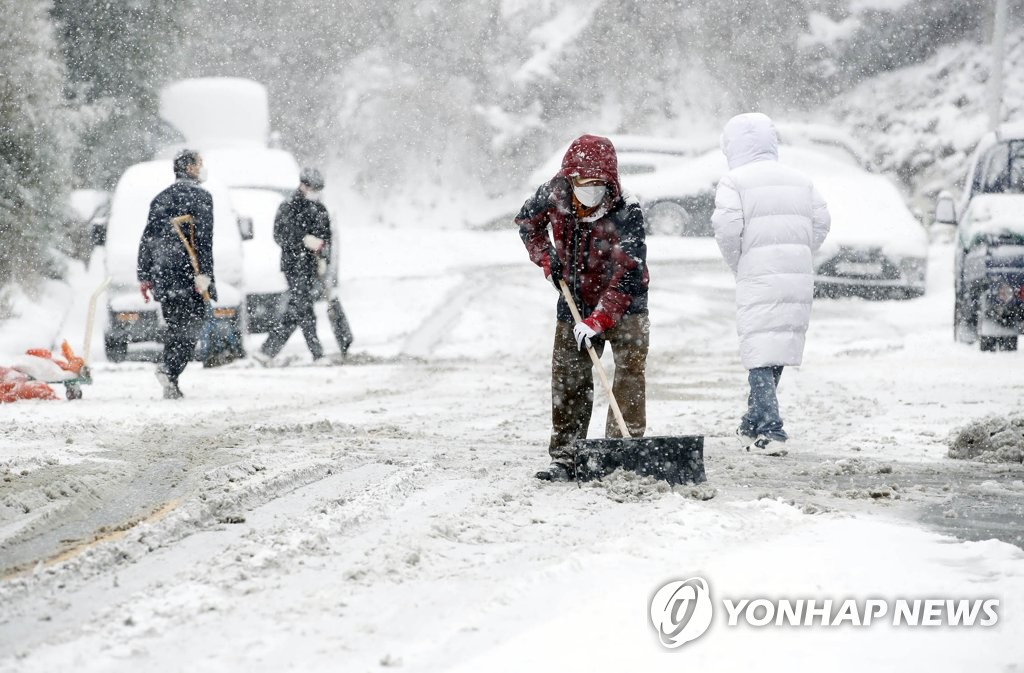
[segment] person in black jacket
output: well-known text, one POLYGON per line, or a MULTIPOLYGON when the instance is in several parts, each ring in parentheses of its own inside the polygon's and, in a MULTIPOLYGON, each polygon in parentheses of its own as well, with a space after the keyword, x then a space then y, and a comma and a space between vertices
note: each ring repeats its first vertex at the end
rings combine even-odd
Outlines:
POLYGON ((137 275, 142 295, 146 302, 153 298, 160 303, 166 325, 163 353, 156 372, 166 399, 177 399, 183 397, 178 385, 179 377, 192 357, 206 316, 206 302, 217 297, 214 279, 213 236, 213 196, 199 185, 204 176, 203 159, 197 151, 185 149, 176 154, 173 163, 175 182, 156 196, 151 202, 147 223, 139 245, 137 275), (193 249, 199 266, 196 274, 182 235, 193 249), (172 219, 191 216, 178 220, 181 236, 172 223, 172 219))
POLYGON ((273 328, 260 350, 253 357, 266 366, 278 353, 298 326, 315 361, 323 357, 323 349, 317 336, 314 303, 317 297, 320 277, 325 273, 331 239, 330 219, 326 208, 319 200, 324 184, 323 177, 317 169, 307 168, 301 172, 299 187, 289 200, 280 205, 275 219, 274 237, 281 249, 281 267, 289 286, 288 305, 280 323, 273 328))

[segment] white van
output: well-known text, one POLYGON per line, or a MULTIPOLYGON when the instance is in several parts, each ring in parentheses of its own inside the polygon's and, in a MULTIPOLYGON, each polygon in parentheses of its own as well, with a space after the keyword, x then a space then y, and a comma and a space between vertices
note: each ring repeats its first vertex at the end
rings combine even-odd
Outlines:
POLYGON ((205 77, 179 80, 162 88, 159 105, 160 116, 181 133, 184 145, 165 148, 158 156, 169 158, 183 146, 199 150, 210 173, 230 189, 235 207, 245 223, 244 266, 241 288, 245 295, 247 332, 254 333, 269 331, 279 320, 286 307, 287 282, 280 268, 281 251, 273 239, 273 224, 279 206, 298 186, 300 168, 293 156, 287 151, 270 147, 269 105, 266 88, 256 81, 230 77, 205 77))
POLYGON ((246 295, 247 323, 249 333, 268 332, 279 320, 286 306, 287 281, 280 269, 281 252, 273 237, 274 218, 281 203, 291 196, 298 186, 300 169, 294 157, 284 150, 263 148, 239 148, 202 151, 205 164, 212 175, 229 187, 234 205, 240 215, 251 224, 251 234, 244 242, 244 265, 242 287, 246 295))
MULTIPOLYGON (((113 279, 108 293, 107 320, 104 331, 107 359, 115 362, 127 359, 130 353, 136 359, 152 359, 162 341, 164 322, 158 303, 151 301, 146 303, 141 296, 137 279, 137 258, 139 243, 146 225, 152 199, 175 181, 171 160, 138 163, 127 169, 120 179, 112 196, 106 239, 106 259, 107 275, 113 279)), ((244 297, 239 288, 243 278, 243 248, 238 216, 233 206, 230 190, 213 176, 202 185, 212 193, 214 205, 214 268, 218 298, 212 305, 215 325, 220 333, 227 332, 237 337, 238 344, 244 331, 244 297)))

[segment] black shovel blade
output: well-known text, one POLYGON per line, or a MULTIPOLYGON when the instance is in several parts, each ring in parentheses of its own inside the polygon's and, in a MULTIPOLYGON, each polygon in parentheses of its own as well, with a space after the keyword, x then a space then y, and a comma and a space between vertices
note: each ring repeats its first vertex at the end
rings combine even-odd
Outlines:
POLYGON ((594 439, 576 440, 574 454, 577 479, 584 481, 602 478, 620 467, 644 476, 648 476, 674 484, 698 484, 706 481, 703 454, 704 436, 695 436, 594 439))
POLYGON ((339 346, 342 355, 346 354, 353 340, 353 336, 346 316, 340 302, 336 297, 332 297, 328 303, 328 316, 332 330, 339 346))

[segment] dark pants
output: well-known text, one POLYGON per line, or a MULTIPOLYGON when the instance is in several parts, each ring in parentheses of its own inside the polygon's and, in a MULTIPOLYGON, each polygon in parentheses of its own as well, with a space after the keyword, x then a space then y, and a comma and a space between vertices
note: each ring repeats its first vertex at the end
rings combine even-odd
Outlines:
POLYGON ((279 353, 296 328, 300 328, 313 358, 318 359, 323 356, 323 350, 316 332, 316 320, 314 310, 315 294, 314 279, 308 276, 290 277, 286 278, 289 285, 288 304, 280 323, 273 327, 261 349, 267 356, 274 357, 279 353))
POLYGON ((779 411, 777 396, 777 387, 783 371, 783 365, 750 369, 748 373, 750 392, 748 398, 748 410, 741 420, 740 433, 752 437, 763 435, 777 441, 786 441, 787 437, 779 411))
MULTIPOLYGON (((552 360, 552 432, 548 451, 553 461, 571 463, 574 440, 586 438, 593 407, 593 365, 586 349, 579 350, 573 334, 573 323, 557 321, 552 360)), ((612 388, 631 436, 642 437, 646 429, 646 363, 649 341, 649 321, 648 314, 624 315, 616 326, 593 339, 593 345, 600 356, 606 342, 611 344, 615 365, 615 370, 612 388)), ((621 432, 610 407, 606 419, 605 437, 613 438, 621 437, 621 432)))
POLYGON ((206 306, 201 295, 195 292, 190 292, 184 295, 166 298, 161 301, 161 309, 166 325, 164 336, 164 348, 160 367, 173 382, 177 383, 178 378, 195 354, 196 345, 206 318, 206 306))

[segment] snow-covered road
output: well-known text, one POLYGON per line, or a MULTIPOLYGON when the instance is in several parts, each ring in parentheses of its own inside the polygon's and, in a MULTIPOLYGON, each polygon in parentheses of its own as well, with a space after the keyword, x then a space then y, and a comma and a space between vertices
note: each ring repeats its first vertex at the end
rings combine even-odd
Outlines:
MULTIPOLYGON (((1020 353, 983 353, 951 342, 951 249, 934 244, 927 297, 909 302, 817 301, 803 368, 786 370, 779 393, 791 441, 786 459, 742 454, 731 435, 747 395, 734 332, 731 280, 710 240, 650 239, 652 331, 648 386, 650 435, 706 434, 707 485, 675 488, 622 475, 584 486, 537 483, 531 473, 547 462, 549 352, 555 295, 528 261, 514 232, 386 230, 347 231, 342 294, 357 339, 349 365, 312 366, 297 336, 287 347, 299 365, 266 369, 242 362, 211 371, 192 365, 182 379, 185 401, 164 402, 148 363, 95 364, 95 381, 81 402, 18 403, 0 408, 0 671, 406 670, 411 671, 836 670, 1016 671, 1024 659, 1024 468, 968 463, 945 458, 949 431, 979 416, 1019 411, 1024 393, 1020 353), (646 616, 649 598, 665 581, 705 576, 717 597, 855 599, 999 598, 999 622, 991 627, 729 627, 721 609, 707 635, 666 656, 646 616)), ((81 301, 63 331, 81 334, 81 301)), ((83 297, 96 280, 96 269, 79 280, 83 297)), ((604 426, 601 394, 591 431, 604 426)))

